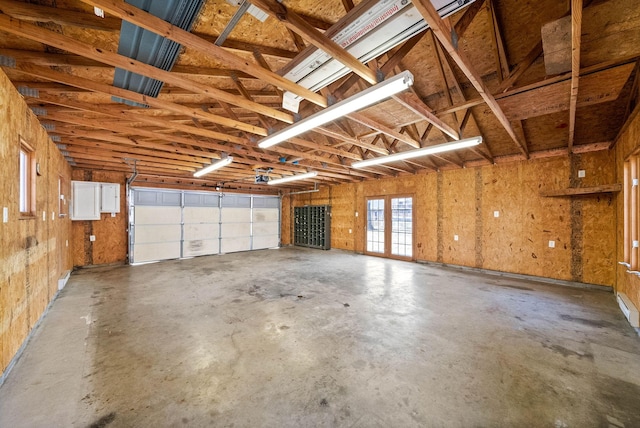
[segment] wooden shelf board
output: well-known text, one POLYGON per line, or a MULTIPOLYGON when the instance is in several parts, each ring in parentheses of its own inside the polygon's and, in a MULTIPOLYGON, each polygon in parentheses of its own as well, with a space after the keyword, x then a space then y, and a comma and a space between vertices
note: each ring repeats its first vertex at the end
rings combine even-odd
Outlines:
POLYGON ((541 196, 546 197, 559 197, 576 196, 597 194, 604 193, 614 193, 622 191, 622 185, 618 183, 614 184, 604 185, 590 187, 561 189, 557 190, 543 191, 541 192, 541 196))

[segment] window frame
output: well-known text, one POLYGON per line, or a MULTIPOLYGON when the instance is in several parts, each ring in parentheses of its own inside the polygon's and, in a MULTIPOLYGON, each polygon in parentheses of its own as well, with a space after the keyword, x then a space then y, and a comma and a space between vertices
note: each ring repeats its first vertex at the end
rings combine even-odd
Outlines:
POLYGON ((631 155, 624 161, 624 190, 624 240, 624 262, 630 271, 637 271, 639 260, 640 232, 639 228, 640 222, 640 209, 639 205, 640 201, 640 155, 631 155))
POLYGON ((35 189, 36 179, 36 165, 35 150, 21 137, 19 141, 20 143, 18 161, 18 184, 19 188, 18 199, 18 206, 21 218, 31 218, 35 217, 36 199, 36 193, 35 189), (26 160, 23 162, 23 155, 26 160))

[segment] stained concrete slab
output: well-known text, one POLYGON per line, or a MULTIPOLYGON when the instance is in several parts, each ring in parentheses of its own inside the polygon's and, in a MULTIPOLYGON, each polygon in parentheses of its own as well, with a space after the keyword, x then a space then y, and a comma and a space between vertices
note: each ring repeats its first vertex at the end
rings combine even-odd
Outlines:
POLYGON ((74 273, 0 390, 0 427, 94 426, 98 427, 189 426, 252 427, 313 427, 538 426, 553 427, 640 426, 640 339, 622 316, 611 293, 480 274, 336 251, 287 248, 150 264, 82 270, 74 273))

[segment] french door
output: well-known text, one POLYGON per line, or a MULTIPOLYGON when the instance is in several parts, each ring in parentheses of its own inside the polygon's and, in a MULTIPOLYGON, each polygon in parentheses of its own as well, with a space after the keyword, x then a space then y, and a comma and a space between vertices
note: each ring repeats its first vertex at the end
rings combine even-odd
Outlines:
POLYGON ((413 196, 385 196, 368 198, 366 212, 367 216, 366 237, 366 253, 373 255, 413 260, 413 196))

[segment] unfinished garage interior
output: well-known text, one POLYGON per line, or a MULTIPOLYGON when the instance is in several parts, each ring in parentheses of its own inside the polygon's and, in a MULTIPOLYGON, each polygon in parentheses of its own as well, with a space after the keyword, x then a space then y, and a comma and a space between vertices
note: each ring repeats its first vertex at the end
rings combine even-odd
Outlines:
POLYGON ((469 426, 640 427, 640 245, 640 3, 636 0, 166 0, 0 0, 0 207, 0 427, 88 426, 353 427, 469 426))

